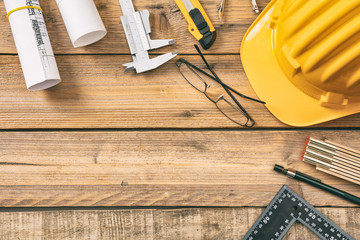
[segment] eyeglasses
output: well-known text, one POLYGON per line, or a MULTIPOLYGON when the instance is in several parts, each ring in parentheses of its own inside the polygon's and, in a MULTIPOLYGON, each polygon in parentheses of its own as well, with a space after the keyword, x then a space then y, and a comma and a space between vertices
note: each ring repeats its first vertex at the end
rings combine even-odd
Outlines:
POLYGON ((176 63, 180 73, 189 84, 198 91, 204 94, 209 100, 215 104, 219 111, 229 119, 238 125, 250 128, 254 126, 255 122, 243 107, 234 96, 233 94, 246 99, 260 103, 265 104, 265 102, 249 97, 240 93, 226 84, 221 81, 205 59, 198 46, 194 45, 199 54, 204 62, 207 68, 211 73, 210 74, 190 63, 184 59, 180 58, 176 63), (223 93, 219 95, 215 95, 209 91, 208 92, 209 88, 213 88, 218 89, 223 93))

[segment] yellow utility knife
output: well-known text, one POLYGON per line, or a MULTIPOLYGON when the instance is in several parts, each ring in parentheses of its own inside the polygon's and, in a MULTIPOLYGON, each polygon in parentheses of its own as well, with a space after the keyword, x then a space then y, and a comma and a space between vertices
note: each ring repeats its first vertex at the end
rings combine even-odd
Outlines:
POLYGON ((189 25, 189 30, 192 35, 196 38, 204 49, 209 49, 215 41, 216 37, 216 33, 215 29, 207 15, 198 0, 174 0, 183 14, 189 25))

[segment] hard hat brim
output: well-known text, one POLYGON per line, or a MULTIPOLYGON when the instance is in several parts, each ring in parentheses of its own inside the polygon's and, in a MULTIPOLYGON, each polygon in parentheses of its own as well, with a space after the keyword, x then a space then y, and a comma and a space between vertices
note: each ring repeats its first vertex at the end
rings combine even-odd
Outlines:
POLYGON ((240 52, 242 62, 244 69, 249 81, 257 95, 261 100, 266 102, 266 106, 271 113, 281 121, 286 124, 293 126, 303 127, 321 123, 356 113, 360 112, 360 103, 350 103, 347 105, 336 108, 320 106, 320 101, 309 96, 294 86, 284 73, 279 64, 273 48, 274 35, 272 30, 269 26, 269 21, 276 1, 272 0, 269 4, 258 17, 248 30, 243 39, 240 52))

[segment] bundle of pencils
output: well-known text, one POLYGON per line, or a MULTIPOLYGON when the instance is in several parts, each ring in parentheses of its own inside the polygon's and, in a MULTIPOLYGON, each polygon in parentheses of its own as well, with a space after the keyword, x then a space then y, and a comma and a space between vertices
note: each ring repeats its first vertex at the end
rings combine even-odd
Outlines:
POLYGON ((326 140, 323 141, 308 137, 303 154, 301 160, 308 163, 315 165, 317 170, 324 172, 343 179, 360 185, 360 152, 330 141, 326 140))

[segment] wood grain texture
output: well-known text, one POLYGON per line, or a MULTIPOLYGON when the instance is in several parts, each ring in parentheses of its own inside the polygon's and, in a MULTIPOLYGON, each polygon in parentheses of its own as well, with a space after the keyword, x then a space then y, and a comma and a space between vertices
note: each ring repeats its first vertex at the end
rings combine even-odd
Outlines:
POLYGON ((272 170, 275 163, 296 169, 314 176, 333 186, 356 195, 360 196, 360 186, 315 170, 314 166, 301 162, 300 158, 306 139, 309 134, 318 139, 324 137, 356 149, 359 145, 359 131, 351 131, 216 131, 94 131, 76 132, 0 132, 0 142, 7 143, 0 146, 0 207, 63 206, 265 206, 283 184, 287 184, 315 206, 356 206, 349 202, 313 187, 279 174, 272 170))
MULTIPOLYGON (((125 73, 121 63, 130 61, 130 56, 116 56, 112 55, 102 56, 95 55, 85 56, 69 56, 56 56, 63 82, 57 86, 46 91, 34 92, 29 92, 26 88, 18 58, 17 56, 0 56, 0 64, 2 68, 0 72, 0 129, 39 128, 159 128, 220 128, 239 127, 219 112, 215 105, 208 100, 205 96, 194 89, 184 80, 178 71, 174 60, 154 71, 138 75, 134 73, 125 73)), ((249 83, 243 70, 238 56, 234 55, 207 56, 208 60, 222 80, 241 92, 252 97, 257 97, 249 83)), ((276 119, 263 105, 245 100, 239 99, 240 103, 244 106, 257 123, 256 127, 288 127, 276 119)), ((360 114, 354 115, 319 125, 316 127, 360 127, 360 114)), ((184 56, 184 58, 193 63, 205 67, 199 56, 184 56)))
MULTIPOLYGON (((271 169, 275 163, 294 168, 320 178, 331 185, 359 196, 360 190, 357 185, 317 171, 311 166, 298 160, 307 135, 318 138, 325 137, 356 149, 359 145, 359 131, 318 131, 318 127, 347 128, 359 129, 360 119, 359 114, 315 126, 312 131, 270 130, 261 128, 288 128, 269 113, 264 106, 246 102, 241 102, 257 122, 256 129, 248 131, 234 130, 210 130, 237 127, 219 113, 215 106, 189 86, 179 75, 173 61, 152 72, 139 75, 132 73, 124 74, 122 64, 131 60, 128 47, 119 17, 121 13, 118 0, 94 0, 109 33, 104 39, 90 46, 73 49, 55 2, 41 0, 49 33, 63 82, 55 88, 36 93, 27 91, 4 7, 0 2, 0 122, 0 129, 8 129, 16 131, 0 131, 0 207, 124 206, 128 207, 145 206, 246 206, 245 208, 145 209, 72 211, 11 212, 21 210, 6 208, 0 210, 0 239, 240 239, 255 221, 264 208, 270 201, 283 184, 288 185, 354 237, 360 236, 360 211, 353 204, 312 187, 277 174, 271 169), (71 129, 99 129, 94 131, 71 131, 71 129), (17 131, 20 129, 44 129, 41 131, 17 131), (206 131, 193 131, 192 128, 210 128, 206 131), (64 131, 49 131, 49 129, 67 129, 64 131), (167 128, 184 130, 175 131, 167 128)), ((247 95, 256 97, 243 71, 238 54, 242 37, 256 17, 248 0, 227 0, 224 24, 218 21, 217 10, 220 0, 204 1, 201 2, 218 32, 218 38, 211 50, 205 52, 208 60, 222 80, 247 95)), ((173 0, 146 1, 136 0, 134 4, 137 10, 149 9, 153 40, 173 38, 178 44, 150 52, 155 55, 176 50, 185 58, 197 65, 203 66, 192 45, 196 42, 189 33, 184 18, 173 0)), ((298 223, 284 239, 314 239, 314 235, 298 223)), ((262 10, 271 0, 257 0, 262 10)))
MULTIPOLYGON (((192 208, 190 209, 149 209, 115 210, 69 211, 20 212, 0 212, 0 239, 108 239, 187 239, 241 239, 256 220, 264 209, 260 208, 226 208, 202 209, 192 208)), ((341 228, 356 239, 360 236, 360 228, 358 228, 360 220, 360 208, 319 208, 318 210, 333 221, 341 228)), ((308 240, 318 239, 314 234, 300 223, 296 223, 285 236, 283 240, 293 240, 297 239, 308 240)))
MULTIPOLYGON (((44 0, 40 0, 40 4, 44 10, 45 19, 51 41, 55 54, 65 54, 81 53, 92 54, 96 53, 125 54, 129 54, 129 49, 120 19, 121 13, 119 2, 118 0, 95 0, 96 5, 103 20, 105 26, 108 32, 105 38, 97 43, 86 47, 74 49, 69 38, 59 11, 55 1, 44 0)), ((151 35, 152 39, 174 39, 177 43, 172 46, 153 51, 155 53, 163 53, 173 51, 178 51, 183 54, 196 52, 192 45, 197 42, 188 31, 188 26, 185 19, 176 4, 174 0, 159 0, 155 1, 141 0, 135 0, 134 5, 136 10, 141 10, 148 9, 150 13, 150 22, 152 31, 151 35)), ((257 15, 252 11, 250 1, 246 0, 227 0, 224 21, 220 25, 217 9, 222 0, 212 0, 210 1, 202 1, 203 6, 213 23, 217 31, 218 35, 217 41, 207 53, 238 53, 240 48, 240 42, 246 31, 257 15)), ((0 4, 0 9, 0 42, 0 53, 16 53, 16 50, 11 31, 6 15, 4 4, 0 4)), ((263 9, 270 0, 258 0, 260 8, 263 9)))

